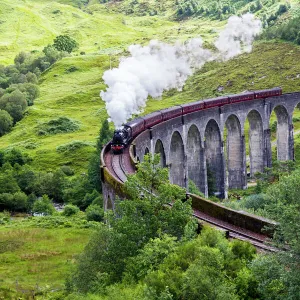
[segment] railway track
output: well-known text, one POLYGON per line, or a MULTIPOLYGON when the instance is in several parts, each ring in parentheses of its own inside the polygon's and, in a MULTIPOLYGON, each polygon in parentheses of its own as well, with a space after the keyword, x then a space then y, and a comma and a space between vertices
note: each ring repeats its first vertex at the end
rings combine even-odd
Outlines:
MULTIPOLYGON (((198 210, 194 209, 193 215, 197 220, 201 224, 207 224, 221 231, 225 231, 226 237, 232 239, 236 239, 249 242, 256 247, 259 251, 270 252, 275 252, 279 251, 279 250, 267 244, 268 238, 266 235, 255 233, 249 230, 233 225, 229 223, 213 217, 198 210)), ((135 169, 132 165, 130 159, 129 150, 127 147, 123 153, 118 155, 113 155, 110 151, 105 154, 105 163, 111 173, 115 179, 121 183, 123 183, 127 180, 127 176, 134 173, 135 169)))

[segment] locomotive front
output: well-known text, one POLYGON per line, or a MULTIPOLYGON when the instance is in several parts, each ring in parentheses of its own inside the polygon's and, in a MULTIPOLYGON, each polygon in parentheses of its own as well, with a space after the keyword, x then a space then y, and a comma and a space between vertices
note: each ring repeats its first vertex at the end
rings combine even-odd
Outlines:
POLYGON ((113 140, 112 138, 111 146, 112 152, 115 154, 122 153, 124 148, 125 148, 126 142, 126 136, 125 138, 126 133, 127 132, 122 129, 118 129, 114 131, 113 140))

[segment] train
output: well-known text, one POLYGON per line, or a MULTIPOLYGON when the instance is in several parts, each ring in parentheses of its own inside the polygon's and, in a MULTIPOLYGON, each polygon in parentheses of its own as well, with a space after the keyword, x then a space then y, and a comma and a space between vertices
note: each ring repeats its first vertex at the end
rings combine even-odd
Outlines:
POLYGON ((265 98, 278 96, 282 95, 282 89, 279 87, 276 88, 243 93, 234 95, 224 96, 199 101, 176 106, 169 108, 157 111, 142 117, 139 117, 123 125, 123 127, 114 131, 113 138, 111 142, 111 149, 114 154, 122 153, 125 147, 139 134, 143 131, 152 127, 162 122, 181 116, 210 108, 219 107, 230 104, 265 98))

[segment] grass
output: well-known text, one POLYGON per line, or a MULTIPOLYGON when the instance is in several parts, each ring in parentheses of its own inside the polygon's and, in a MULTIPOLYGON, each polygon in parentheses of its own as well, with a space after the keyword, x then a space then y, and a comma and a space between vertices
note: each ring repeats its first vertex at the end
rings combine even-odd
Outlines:
POLYGON ((19 227, 7 228, 0 227, 0 299, 17 299, 17 296, 32 295, 33 292, 39 292, 43 290, 51 291, 63 289, 66 276, 70 271, 76 260, 76 256, 81 252, 88 241, 92 232, 92 229, 60 228, 62 229, 26 228, 19 227))

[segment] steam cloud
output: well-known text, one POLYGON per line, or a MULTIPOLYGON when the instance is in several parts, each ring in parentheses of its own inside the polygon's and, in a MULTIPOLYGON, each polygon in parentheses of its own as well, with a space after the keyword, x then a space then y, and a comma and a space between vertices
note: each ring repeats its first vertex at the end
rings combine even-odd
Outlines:
POLYGON ((229 19, 226 28, 220 34, 215 43, 218 52, 215 53, 203 48, 203 43, 201 38, 190 39, 186 43, 182 44, 178 42, 174 45, 170 45, 165 43, 154 40, 150 41, 149 46, 133 45, 129 47, 130 56, 121 60, 119 67, 105 72, 103 78, 108 87, 106 91, 101 91, 100 95, 106 103, 107 112, 117 128, 121 126, 129 118, 134 114, 139 112, 146 104, 147 99, 149 95, 154 98, 162 96, 163 92, 174 88, 181 90, 185 82, 195 69, 201 68, 207 61, 219 59, 227 60, 242 53, 251 51, 254 38, 261 31, 261 22, 257 20, 251 14, 247 14, 240 17, 233 16, 229 19))

